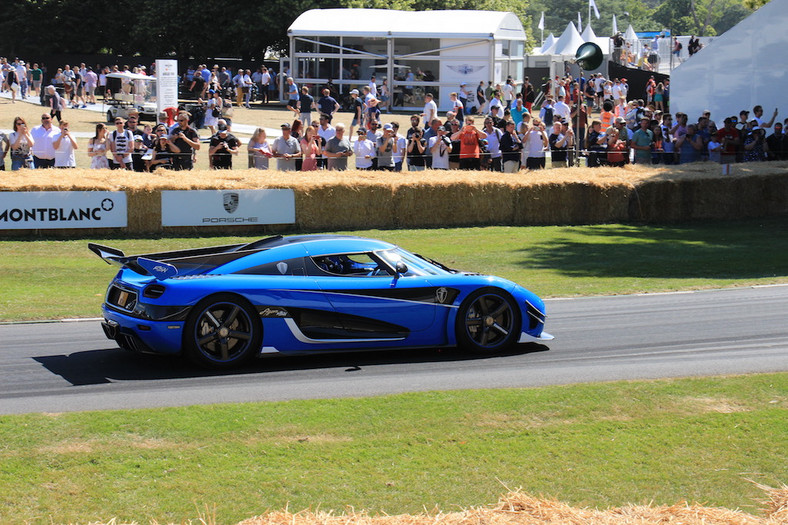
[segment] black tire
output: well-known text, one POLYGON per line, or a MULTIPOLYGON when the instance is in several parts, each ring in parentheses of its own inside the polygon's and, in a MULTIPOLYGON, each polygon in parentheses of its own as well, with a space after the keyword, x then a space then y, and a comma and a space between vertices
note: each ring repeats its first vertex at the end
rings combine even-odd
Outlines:
POLYGON ((466 350, 482 353, 492 353, 509 349, 519 338, 521 327, 521 314, 510 294, 500 289, 494 288, 484 288, 474 292, 464 300, 459 309, 455 327, 458 346, 466 350))
POLYGON ((184 327, 184 347, 187 357, 199 365, 215 368, 229 368, 237 366, 252 358, 260 348, 262 337, 262 324, 258 315, 251 305, 244 298, 231 294, 217 294, 203 299, 192 310, 184 327))

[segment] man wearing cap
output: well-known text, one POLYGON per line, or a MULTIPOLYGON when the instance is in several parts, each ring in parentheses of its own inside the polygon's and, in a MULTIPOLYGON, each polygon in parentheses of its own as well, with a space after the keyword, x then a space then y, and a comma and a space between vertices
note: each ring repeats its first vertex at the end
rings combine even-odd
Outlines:
POLYGON ((637 164, 651 164, 651 147, 654 142, 654 133, 649 129, 650 119, 647 117, 642 117, 640 123, 640 128, 633 133, 631 147, 634 151, 634 162, 637 164))
POLYGON ((356 89, 352 89, 350 93, 352 100, 352 108, 353 116, 350 128, 350 134, 353 134, 354 127, 363 125, 362 117, 363 113, 363 102, 359 98, 359 91, 356 89))
POLYGON ((344 137, 345 127, 343 123, 338 123, 334 129, 335 133, 334 136, 327 140, 323 153, 327 160, 327 166, 328 170, 333 170, 342 171, 347 170, 347 158, 353 154, 352 146, 349 140, 344 137))
POLYGON ((365 130, 362 128, 357 131, 357 140, 354 145, 354 149, 356 168, 360 170, 369 170, 373 169, 373 161, 375 157, 375 153, 376 147, 374 142, 369 139, 365 130))
POLYGON ((471 113, 469 105, 469 93, 467 89, 467 82, 460 82, 460 88, 458 92, 458 97, 459 101, 463 108, 465 108, 467 113, 469 114, 471 113))
POLYGON ((741 142, 740 134, 736 127, 737 118, 732 116, 725 119, 723 128, 719 129, 716 136, 717 142, 721 143, 721 164, 731 164, 736 162, 737 152, 741 142))
POLYGON ((209 151, 210 167, 213 169, 232 169, 232 155, 237 155, 239 151, 240 141, 233 135, 229 133, 226 127, 220 130, 211 138, 209 151))
POLYGON ((299 141, 291 136, 291 125, 286 123, 281 124, 282 135, 273 141, 272 150, 273 155, 277 160, 277 168, 281 171, 296 171, 296 160, 301 157, 301 151, 299 141))
POLYGON ((389 171, 393 171, 395 166, 395 161, 394 156, 397 152, 397 140, 394 134, 392 124, 386 123, 383 127, 383 134, 378 138, 376 143, 377 169, 389 171))
POLYGON ((427 146, 431 155, 431 169, 449 170, 449 154, 451 151, 451 141, 447 136, 447 128, 439 125, 435 131, 435 135, 429 138, 427 142, 427 146))

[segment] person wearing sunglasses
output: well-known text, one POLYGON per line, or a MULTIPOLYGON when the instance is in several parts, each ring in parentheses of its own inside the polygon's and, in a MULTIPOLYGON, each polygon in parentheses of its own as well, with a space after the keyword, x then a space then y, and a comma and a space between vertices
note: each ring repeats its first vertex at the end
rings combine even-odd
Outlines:
POLYGON ((34 167, 38 169, 53 168, 55 163, 55 153, 54 140, 60 132, 52 126, 52 117, 47 114, 41 114, 41 125, 37 126, 32 129, 31 134, 34 143, 32 147, 33 161, 34 167))

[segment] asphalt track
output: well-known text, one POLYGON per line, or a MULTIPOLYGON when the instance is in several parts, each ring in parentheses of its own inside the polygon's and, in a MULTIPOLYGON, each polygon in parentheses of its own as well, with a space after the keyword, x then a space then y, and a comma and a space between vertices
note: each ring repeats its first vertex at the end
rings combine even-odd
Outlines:
POLYGON ((117 349, 103 334, 97 321, 0 325, 0 414, 156 407, 215 403, 380 395, 403 392, 471 388, 526 387, 583 382, 784 371, 788 371, 788 285, 697 292, 548 300, 548 330, 557 337, 549 345, 525 344, 502 356, 470 356, 454 350, 418 350, 260 359, 241 371, 215 373, 198 369, 177 358, 136 355, 117 349))

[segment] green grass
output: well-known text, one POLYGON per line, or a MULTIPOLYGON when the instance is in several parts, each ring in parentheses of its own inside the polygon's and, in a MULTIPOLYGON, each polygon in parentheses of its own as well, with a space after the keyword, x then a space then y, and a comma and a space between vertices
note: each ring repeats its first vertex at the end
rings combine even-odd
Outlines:
MULTIPOLYGON (((521 284, 544 297, 650 292, 788 282, 788 218, 766 220, 661 226, 625 225, 618 224, 568 227, 499 227, 345 232, 388 240, 457 268, 503 276, 521 284)), ((99 316, 103 294, 115 270, 101 261, 85 248, 90 240, 119 247, 130 254, 247 241, 256 237, 223 237, 165 238, 160 239, 0 240, 0 321, 99 316)))
POLYGON ((110 412, 0 416, 0 522, 84 522, 115 517, 129 521, 177 521, 196 517, 197 509, 216 506, 217 523, 232 523, 268 510, 316 508, 343 510, 345 506, 391 513, 417 512, 437 506, 448 512, 458 507, 493 503, 506 487, 555 497, 574 505, 603 507, 635 503, 670 504, 686 500, 756 512, 763 494, 744 478, 774 485, 788 480, 788 373, 721 378, 687 379, 486 391, 453 391, 368 398, 206 406, 110 412))

